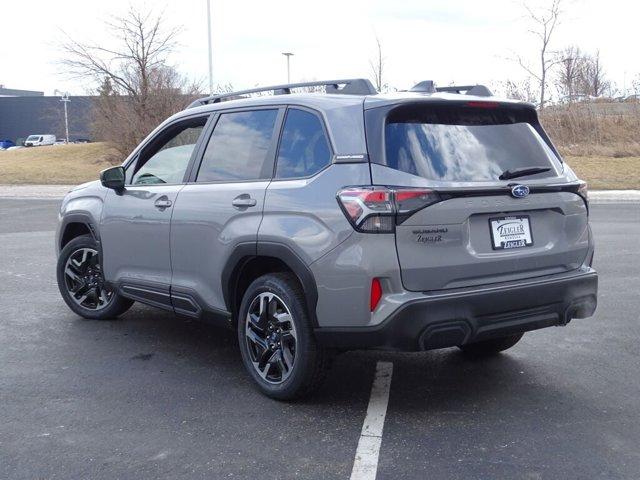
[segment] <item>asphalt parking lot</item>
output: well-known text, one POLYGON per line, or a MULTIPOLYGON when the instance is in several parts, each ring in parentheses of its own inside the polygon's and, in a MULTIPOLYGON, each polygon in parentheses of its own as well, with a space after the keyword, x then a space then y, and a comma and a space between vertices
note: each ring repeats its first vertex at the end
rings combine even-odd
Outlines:
POLYGON ((640 204, 592 206, 592 223, 596 238, 596 266, 600 274, 599 306, 595 318, 573 321, 569 326, 529 333, 517 346, 502 356, 480 361, 467 361, 455 349, 415 354, 353 352, 337 357, 327 384, 313 397, 300 403, 281 403, 263 397, 252 386, 242 367, 233 333, 178 318, 137 304, 118 321, 84 321, 70 312, 59 297, 55 281, 53 240, 57 200, 0 200, 0 479, 150 478, 301 478, 346 479, 350 476, 377 361, 393 362, 393 374, 378 467, 378 479, 490 479, 635 479, 640 477, 640 204))

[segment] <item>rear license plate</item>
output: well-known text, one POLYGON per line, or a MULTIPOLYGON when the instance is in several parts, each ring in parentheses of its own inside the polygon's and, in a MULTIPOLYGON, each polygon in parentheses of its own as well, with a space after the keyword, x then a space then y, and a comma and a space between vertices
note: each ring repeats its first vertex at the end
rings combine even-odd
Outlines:
POLYGON ((533 239, 530 224, 529 216, 509 216, 507 217, 493 218, 489 220, 492 242, 492 249, 497 250, 526 247, 533 245, 533 239))

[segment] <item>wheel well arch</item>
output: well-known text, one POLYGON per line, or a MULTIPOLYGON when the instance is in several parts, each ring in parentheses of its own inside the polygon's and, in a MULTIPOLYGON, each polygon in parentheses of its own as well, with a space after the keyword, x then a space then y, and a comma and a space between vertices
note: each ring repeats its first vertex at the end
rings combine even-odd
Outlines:
POLYGON ((316 310, 317 302, 317 287, 312 273, 307 266, 293 250, 283 244, 271 243, 263 243, 257 244, 252 243, 238 245, 229 259, 225 268, 222 273, 222 285, 223 295, 228 311, 237 319, 239 309, 244 293, 253 280, 268 273, 289 272, 295 275, 304 292, 308 314, 314 326, 317 326, 316 310))
POLYGON ((89 235, 95 236, 92 228, 90 224, 83 220, 69 220, 64 226, 60 237, 60 241, 59 250, 62 250, 70 241, 79 236, 90 234, 89 235))

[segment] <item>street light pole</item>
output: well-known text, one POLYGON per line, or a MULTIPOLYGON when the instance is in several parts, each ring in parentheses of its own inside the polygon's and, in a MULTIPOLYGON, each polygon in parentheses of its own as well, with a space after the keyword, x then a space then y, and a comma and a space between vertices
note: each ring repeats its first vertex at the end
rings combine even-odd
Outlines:
MULTIPOLYGON (((61 97, 60 101, 63 102, 64 108, 65 126, 66 142, 68 145, 69 141, 69 134, 68 115, 68 111, 67 104, 72 100, 70 100, 68 92, 59 92, 61 93, 61 97)), ((54 94, 59 91, 55 90, 54 94)))
POLYGON ((287 83, 291 83, 290 78, 290 57, 294 55, 293 53, 289 52, 284 52, 282 53, 285 57, 286 55, 287 65, 287 83))
POLYGON ((212 53, 212 45, 211 22, 211 13, 210 0, 207 0, 207 16, 208 38, 208 55, 209 77, 209 93, 213 95, 213 76, 212 53))

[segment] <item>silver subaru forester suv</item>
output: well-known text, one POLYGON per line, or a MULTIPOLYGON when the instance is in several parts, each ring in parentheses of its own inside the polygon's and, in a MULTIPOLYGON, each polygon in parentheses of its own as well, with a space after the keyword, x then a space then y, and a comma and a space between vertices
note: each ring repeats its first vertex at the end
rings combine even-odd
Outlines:
POLYGON ((317 388, 334 352, 368 347, 410 351, 457 347, 470 356, 494 354, 515 345, 525 332, 591 316, 596 308, 597 274, 591 267, 594 253, 586 186, 564 162, 540 124, 532 104, 495 98, 483 85, 437 88, 428 80, 407 91, 379 95, 368 80, 354 79, 275 86, 208 97, 197 101, 155 129, 121 165, 102 171, 100 180, 74 188, 62 202, 56 247, 58 252, 57 277, 62 298, 75 313, 89 319, 109 319, 124 313, 135 301, 236 329, 244 365, 258 387, 272 398, 291 399, 317 388), (325 93, 291 93, 307 86, 325 93))

